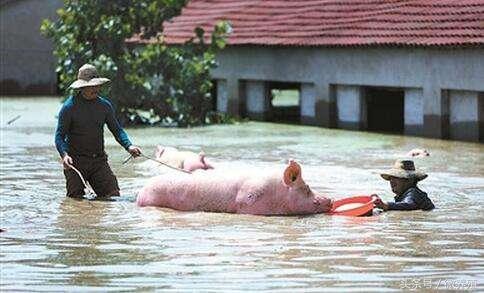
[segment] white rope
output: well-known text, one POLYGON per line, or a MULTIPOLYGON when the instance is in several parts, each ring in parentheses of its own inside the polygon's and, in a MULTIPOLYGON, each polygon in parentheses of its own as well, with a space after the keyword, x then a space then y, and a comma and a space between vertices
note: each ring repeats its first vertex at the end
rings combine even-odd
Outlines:
POLYGON ((81 172, 72 165, 70 164, 67 165, 76 172, 79 176, 82 182, 85 187, 84 192, 86 192, 88 196, 95 196, 95 192, 93 190, 88 184, 87 182, 82 175, 81 172))
MULTIPOLYGON (((157 160, 153 158, 147 156, 141 153, 140 156, 149 160, 151 160, 158 163, 175 170, 189 174, 192 174, 192 172, 182 169, 172 166, 163 162, 157 160)), ((127 163, 133 156, 131 155, 123 161, 123 164, 127 163)))

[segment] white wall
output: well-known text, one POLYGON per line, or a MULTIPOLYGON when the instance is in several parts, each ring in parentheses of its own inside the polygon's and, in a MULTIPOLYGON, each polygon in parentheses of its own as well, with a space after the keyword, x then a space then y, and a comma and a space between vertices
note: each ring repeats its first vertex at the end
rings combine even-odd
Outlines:
POLYGON ((449 93, 449 103, 450 107, 449 116, 449 120, 451 124, 458 122, 471 122, 478 121, 478 92, 468 91, 458 91, 451 90, 449 93))
POLYGON ((346 128, 344 124, 349 122, 354 124, 362 122, 363 115, 362 94, 360 86, 338 85, 336 90, 337 108, 338 123, 339 127, 346 128))
POLYGON ((217 82, 217 111, 223 112, 227 112, 228 108, 228 98, 227 85, 227 81, 223 79, 218 79, 217 82))
POLYGON ((270 102, 266 95, 265 81, 246 81, 246 106, 247 112, 252 113, 263 113, 269 110, 269 104, 270 102))
POLYGON ((477 141, 479 140, 479 100, 479 93, 474 91, 464 91, 448 90, 449 105, 449 130, 450 138, 462 140, 477 141))
POLYGON ((316 97, 316 92, 314 84, 310 83, 302 83, 301 86, 300 97, 301 116, 311 117, 315 117, 316 115, 315 109, 316 97))
POLYGON ((418 135, 423 133, 424 121, 424 105, 423 90, 418 88, 405 88, 404 105, 404 117, 405 133, 407 134, 418 135))

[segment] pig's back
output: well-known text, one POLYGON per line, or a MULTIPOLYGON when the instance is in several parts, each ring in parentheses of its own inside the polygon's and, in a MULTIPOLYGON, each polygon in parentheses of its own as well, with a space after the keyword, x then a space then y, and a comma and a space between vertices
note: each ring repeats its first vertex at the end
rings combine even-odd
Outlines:
POLYGON ((166 207, 178 210, 190 211, 231 212, 235 212, 235 198, 244 179, 239 178, 234 178, 227 176, 222 176, 210 171, 197 174, 184 174, 162 175, 152 178, 143 188, 138 195, 137 202, 139 206, 151 206, 166 207))

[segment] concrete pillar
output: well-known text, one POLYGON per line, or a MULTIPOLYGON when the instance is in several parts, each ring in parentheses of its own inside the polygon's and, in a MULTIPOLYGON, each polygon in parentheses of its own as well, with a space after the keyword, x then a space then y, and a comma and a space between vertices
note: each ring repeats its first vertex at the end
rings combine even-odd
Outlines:
POLYGON ((268 119, 270 112, 270 100, 268 96, 267 86, 266 82, 262 81, 246 81, 245 87, 246 101, 246 105, 247 115, 250 119, 263 121, 268 119))
POLYGON ((480 92, 479 94, 478 101, 478 105, 479 123, 479 140, 480 142, 484 142, 484 92, 480 92))
POLYGON ((316 125, 329 128, 333 128, 337 127, 337 105, 336 107, 337 86, 325 83, 321 84, 315 84, 316 96, 315 107, 316 125))
POLYGON ((404 129, 405 134, 410 135, 422 135, 424 128, 424 109, 423 94, 423 90, 418 88, 405 88, 404 105, 404 129))
POLYGON ((227 113, 234 116, 243 116, 245 111, 244 110, 245 102, 244 97, 245 99, 245 88, 244 83, 239 81, 236 77, 231 77, 227 79, 227 113))
POLYGON ((449 114, 448 93, 436 87, 424 87, 423 91, 424 95, 424 135, 428 137, 439 138, 449 138, 449 114))
POLYGON ((333 128, 337 126, 336 93, 336 86, 330 85, 326 83, 301 83, 301 124, 320 126, 329 128, 333 128))
POLYGON ((300 90, 300 110, 301 124, 310 125, 317 125, 316 112, 316 102, 317 98, 315 85, 312 83, 301 83, 300 90))
POLYGON ((338 119, 337 124, 339 128, 351 130, 361 130, 366 129, 367 124, 366 105, 364 97, 362 88, 358 86, 338 85, 336 90, 337 106, 338 119))
POLYGON ((473 91, 461 91, 449 90, 449 112, 450 134, 450 138, 453 139, 471 141, 479 141, 480 137, 480 127, 479 92, 473 91))
POLYGON ((217 105, 217 111, 224 113, 228 113, 228 98, 229 100, 227 89, 227 80, 222 79, 218 79, 220 80, 217 80, 217 101, 216 99, 217 105))

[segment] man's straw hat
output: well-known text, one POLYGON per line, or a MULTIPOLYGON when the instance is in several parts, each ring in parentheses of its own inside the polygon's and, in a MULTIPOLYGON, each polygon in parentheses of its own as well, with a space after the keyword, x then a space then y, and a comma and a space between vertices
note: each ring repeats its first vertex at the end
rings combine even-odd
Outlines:
POLYGON ((394 164, 393 168, 384 172, 380 174, 383 179, 388 180, 392 177, 408 179, 415 179, 418 181, 425 179, 428 175, 422 171, 415 168, 414 162, 411 160, 397 160, 394 164))
POLYGON ((96 69, 93 65, 89 64, 85 64, 79 69, 78 74, 78 79, 71 84, 70 87, 74 89, 79 89, 84 87, 95 86, 99 86, 104 84, 108 82, 110 82, 111 81, 107 78, 98 77, 98 74, 96 69))

